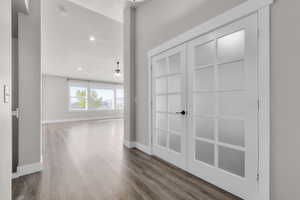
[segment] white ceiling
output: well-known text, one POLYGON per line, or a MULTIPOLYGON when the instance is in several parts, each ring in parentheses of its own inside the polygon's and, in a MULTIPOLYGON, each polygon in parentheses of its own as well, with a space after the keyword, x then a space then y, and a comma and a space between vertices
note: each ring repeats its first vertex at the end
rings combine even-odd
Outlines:
POLYGON ((68 0, 70 1, 77 4, 87 8, 94 11, 102 14, 115 20, 122 22, 123 20, 123 11, 124 7, 128 4, 128 0, 68 0))
MULTIPOLYGON (((70 1, 84 7, 94 11, 102 14, 103 15, 111 18, 118 21, 123 22, 123 12, 124 8, 130 4, 133 0, 68 0, 70 1)), ((141 1, 142 2, 146 0, 136 0, 135 1, 138 5, 141 1)))
POLYGON ((122 39, 123 35, 122 30, 122 22, 111 19, 122 15, 123 10, 119 12, 114 8, 121 7, 123 0, 85 0, 85 2, 99 2, 99 7, 103 2, 103 6, 106 13, 112 13, 114 16, 107 17, 77 5, 69 1, 63 0, 45 0, 43 6, 43 23, 42 46, 43 50, 42 69, 43 74, 53 75, 92 80, 97 80, 115 82, 123 82, 123 76, 117 78, 112 71, 116 68, 116 62, 119 58, 121 62, 121 68, 123 73, 122 64, 122 56, 123 44, 122 39), (95 42, 89 41, 89 36, 95 36, 95 42), (82 67, 82 71, 77 70, 82 67), (108 2, 111 2, 110 6, 108 2))

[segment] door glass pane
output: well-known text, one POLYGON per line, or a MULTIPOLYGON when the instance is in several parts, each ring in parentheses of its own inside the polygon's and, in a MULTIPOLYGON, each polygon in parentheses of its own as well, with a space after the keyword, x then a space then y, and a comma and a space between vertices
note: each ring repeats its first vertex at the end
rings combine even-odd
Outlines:
POLYGON ((181 88, 182 82, 181 84, 182 78, 182 76, 180 75, 178 76, 172 76, 168 78, 168 93, 172 93, 181 92, 181 88))
POLYGON ((179 153, 181 153, 181 136, 174 134, 170 134, 170 145, 169 145, 171 150, 173 150, 179 153))
POLYGON ((228 35, 220 38, 217 41, 217 50, 218 58, 222 61, 226 61, 231 60, 240 59, 244 57, 245 45, 245 30, 243 30, 228 35))
POLYGON ((243 61, 241 62, 237 62, 221 65, 220 64, 218 68, 219 74, 219 89, 222 90, 230 90, 243 89, 244 87, 244 63, 243 61))
POLYGON ((156 114, 156 128, 163 129, 167 130, 168 128, 167 118, 167 114, 156 114))
POLYGON ((162 146, 163 147, 167 147, 167 143, 168 133, 164 131, 160 130, 157 130, 158 136, 158 145, 162 146))
POLYGON ((165 111, 166 113, 167 109, 167 96, 165 95, 160 95, 162 96, 157 96, 156 99, 156 110, 159 111, 165 111))
POLYGON ((219 168, 223 169, 234 174, 244 177, 245 175, 245 153, 241 151, 228 148, 227 147, 219 146, 219 168))
POLYGON ((195 70, 195 86, 194 86, 196 91, 210 91, 214 90, 214 81, 215 83, 214 76, 214 67, 205 67, 207 68, 202 68, 195 70))
POLYGON ((214 139, 214 119, 212 118, 204 118, 196 117, 195 120, 195 133, 197 137, 209 139, 214 139))
POLYGON ((225 92, 219 94, 219 105, 220 113, 221 115, 230 116, 243 116, 245 108, 245 104, 244 93, 242 92, 225 92))
POLYGON ((196 160, 204 162, 211 165, 214 165, 214 144, 209 143, 197 140, 196 139, 195 148, 195 158, 196 160))
POLYGON ((171 74, 176 73, 180 73, 181 71, 181 54, 179 53, 176 54, 169 57, 169 73, 171 74))
POLYGON ((175 115, 169 115, 169 130, 173 132, 180 133, 183 131, 183 118, 181 116, 175 115))
POLYGON ((197 46, 195 49, 195 62, 196 66, 200 66, 209 65, 214 63, 215 55, 215 45, 214 41, 201 45, 197 46))
POLYGON ((169 95, 168 98, 168 112, 173 113, 180 112, 182 110, 181 101, 181 95, 169 95))
POLYGON ((167 60, 168 59, 164 58, 158 61, 157 62, 156 66, 155 71, 156 76, 166 75, 168 73, 167 64, 167 60))
POLYGON ((240 120, 222 119, 220 119, 219 122, 219 141, 222 142, 234 145, 245 146, 245 134, 244 121, 240 120))
POLYGON ((158 78, 160 79, 156 79, 156 94, 167 93, 167 78, 158 78))
POLYGON ((195 93, 194 96, 194 103, 195 107, 194 109, 195 115, 214 115, 215 113, 215 97, 214 93, 195 93))

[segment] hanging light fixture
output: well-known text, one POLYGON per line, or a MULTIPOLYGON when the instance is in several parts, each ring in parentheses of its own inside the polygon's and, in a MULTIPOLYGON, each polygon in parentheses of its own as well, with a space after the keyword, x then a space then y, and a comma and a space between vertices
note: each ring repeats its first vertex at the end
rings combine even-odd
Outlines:
POLYGON ((134 7, 137 3, 145 1, 143 0, 129 0, 133 5, 134 7))
POLYGON ((114 70, 115 74, 115 76, 119 76, 118 77, 121 75, 120 62, 121 61, 117 61, 116 65, 117 63, 117 69, 114 70))

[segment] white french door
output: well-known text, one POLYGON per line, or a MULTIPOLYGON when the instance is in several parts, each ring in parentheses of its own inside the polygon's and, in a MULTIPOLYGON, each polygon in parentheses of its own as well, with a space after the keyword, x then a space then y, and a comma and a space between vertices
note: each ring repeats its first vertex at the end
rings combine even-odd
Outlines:
POLYGON ((257 189, 258 151, 258 87, 257 72, 258 68, 257 61, 257 16, 253 15, 213 32, 192 41, 188 44, 189 96, 189 129, 190 135, 188 143, 190 156, 188 166, 190 171, 200 177, 226 190, 246 199, 256 199, 257 189))
POLYGON ((175 165, 185 169, 191 173, 221 188, 247 200, 257 199, 258 189, 257 175, 258 171, 258 66, 258 56, 257 15, 254 14, 199 37, 179 47, 175 48, 156 56, 152 58, 153 72, 152 76, 153 90, 153 132, 153 154, 175 165), (185 115, 181 115, 180 111, 185 111, 185 115))
POLYGON ((161 54, 152 59, 153 72, 152 77, 152 100, 153 104, 152 109, 153 117, 153 154, 181 168, 185 168, 186 164, 186 110, 186 82, 185 78, 186 74, 186 61, 185 54, 186 52, 185 45, 183 45, 161 54))

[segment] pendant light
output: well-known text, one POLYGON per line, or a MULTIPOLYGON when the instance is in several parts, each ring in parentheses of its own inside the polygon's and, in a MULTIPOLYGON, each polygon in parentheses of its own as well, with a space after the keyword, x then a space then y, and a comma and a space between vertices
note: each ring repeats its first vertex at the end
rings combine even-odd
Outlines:
POLYGON ((117 69, 114 70, 115 74, 115 76, 119 76, 118 77, 121 75, 120 62, 121 61, 117 61, 116 65, 117 63, 117 69))

